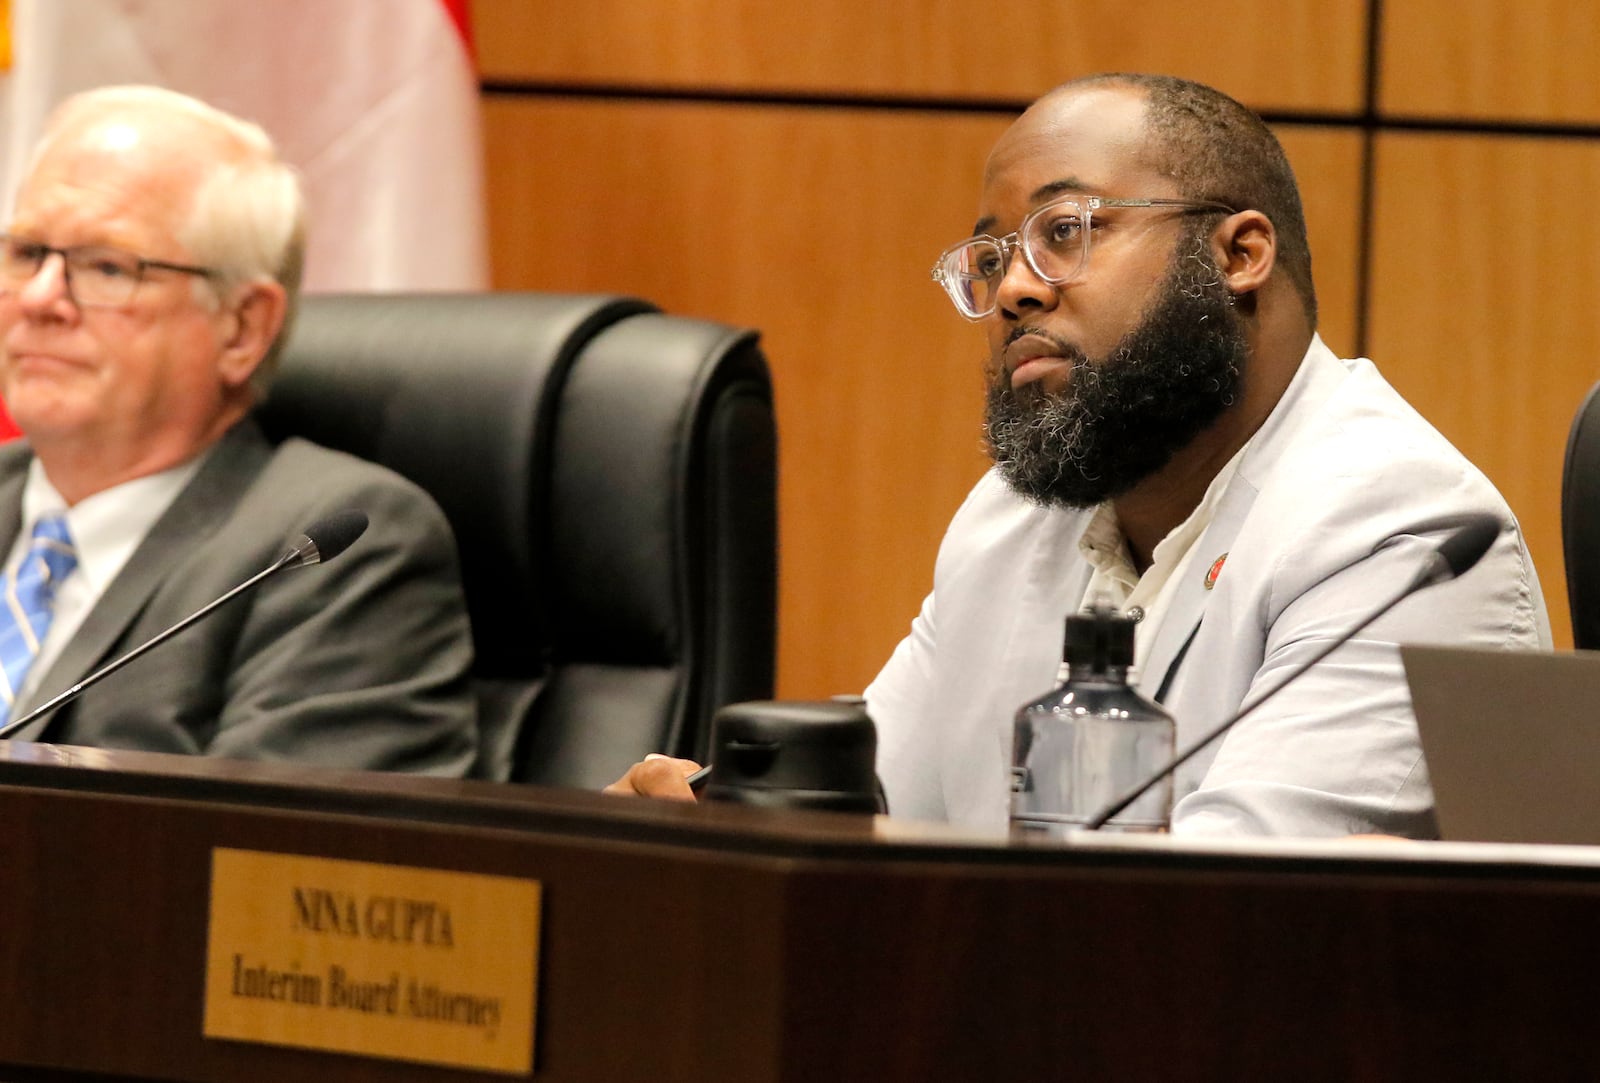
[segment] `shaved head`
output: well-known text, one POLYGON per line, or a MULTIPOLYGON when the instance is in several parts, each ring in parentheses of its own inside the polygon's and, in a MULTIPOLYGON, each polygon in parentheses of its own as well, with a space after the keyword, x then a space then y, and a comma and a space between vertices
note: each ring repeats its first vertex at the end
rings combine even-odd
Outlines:
POLYGON ((1123 87, 1139 90, 1146 100, 1140 154, 1152 170, 1172 180, 1185 198, 1223 203, 1240 210, 1257 209, 1271 221, 1277 237, 1277 262, 1299 295, 1311 326, 1316 327, 1317 303, 1312 277, 1310 251, 1298 185, 1279 140, 1255 113, 1224 93, 1195 82, 1169 76, 1132 73, 1110 73, 1090 76, 1063 84, 1045 95, 1028 110, 1047 117, 1068 99, 1097 88, 1123 87))

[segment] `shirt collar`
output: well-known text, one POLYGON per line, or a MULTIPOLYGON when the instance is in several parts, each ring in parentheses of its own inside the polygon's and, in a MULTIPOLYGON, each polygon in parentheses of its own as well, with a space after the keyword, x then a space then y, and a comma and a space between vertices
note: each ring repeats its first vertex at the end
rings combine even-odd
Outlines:
POLYGON ((1108 501, 1097 506, 1078 543, 1079 552, 1094 569, 1131 591, 1140 577, 1132 562, 1131 552, 1121 528, 1113 505, 1108 501))
POLYGON ((78 569, 97 590, 103 590, 139 543, 209 456, 209 451, 167 470, 137 478, 98 492, 70 507, 50 482, 37 456, 30 464, 22 499, 22 537, 28 537, 40 519, 63 514, 78 554, 78 569))
MULTIPOLYGON (((1133 565, 1131 554, 1112 503, 1108 501, 1097 506, 1078 543, 1080 553, 1097 570, 1132 587, 1142 578, 1133 565)), ((1164 567, 1180 560, 1210 523, 1223 494, 1238 471, 1241 462, 1253 441, 1253 437, 1236 452, 1211 481, 1200 502, 1185 520, 1172 529, 1154 548, 1151 555, 1151 568, 1164 567)))

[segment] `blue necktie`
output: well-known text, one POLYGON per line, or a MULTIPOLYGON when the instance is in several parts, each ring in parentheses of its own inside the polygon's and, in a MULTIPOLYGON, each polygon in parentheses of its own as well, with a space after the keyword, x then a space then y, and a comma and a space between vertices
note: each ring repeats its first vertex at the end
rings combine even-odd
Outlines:
POLYGON ((14 575, 0 576, 0 670, 0 699, 3 703, 0 722, 9 716, 17 692, 21 687, 50 625, 57 586, 77 566, 77 556, 64 517, 57 516, 39 521, 33 530, 31 546, 14 575))

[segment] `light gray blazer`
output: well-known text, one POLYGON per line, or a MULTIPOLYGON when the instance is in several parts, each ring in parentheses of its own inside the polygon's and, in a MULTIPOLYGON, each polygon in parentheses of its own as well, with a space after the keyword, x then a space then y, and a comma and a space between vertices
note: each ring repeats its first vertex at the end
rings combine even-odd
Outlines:
MULTIPOLYGON (((1417 593, 1185 767, 1177 779, 1174 831, 1222 834, 1331 835, 1370 831, 1427 837, 1435 833, 1433 805, 1396 644, 1422 642, 1513 648, 1549 647, 1549 624, 1533 565, 1509 508, 1484 476, 1398 396, 1368 360, 1340 361, 1316 338, 1283 399, 1249 445, 1146 656, 1137 661, 1146 694, 1168 685, 1164 702, 1177 718, 1181 749, 1371 611, 1417 569, 1449 520, 1468 512, 1491 512, 1506 528, 1481 564, 1458 580, 1417 593), (1205 589, 1205 571, 1227 554, 1213 589, 1205 589)), ((879 765, 893 814, 942 819, 984 829, 1003 829, 1014 710, 1052 686, 1059 661, 1062 619, 1081 604, 1092 570, 1076 546, 1092 512, 1042 509, 1019 498, 992 472, 981 480, 951 523, 937 560, 934 588, 905 640, 868 690, 869 709, 879 728, 879 765)))
MULTIPOLYGON (((452 536, 440 510, 419 488, 375 465, 295 439, 273 449, 248 419, 229 432, 135 551, 15 718, 191 613, 274 561, 312 522, 347 507, 367 512, 372 525, 347 552, 324 565, 285 570, 21 732, 22 739, 108 748, 312 762, 329 766, 461 775, 469 768, 475 750, 475 713, 467 680, 473 654, 452 536)), ((0 553, 9 548, 20 529, 21 495, 32 452, 22 443, 0 447, 0 553)))

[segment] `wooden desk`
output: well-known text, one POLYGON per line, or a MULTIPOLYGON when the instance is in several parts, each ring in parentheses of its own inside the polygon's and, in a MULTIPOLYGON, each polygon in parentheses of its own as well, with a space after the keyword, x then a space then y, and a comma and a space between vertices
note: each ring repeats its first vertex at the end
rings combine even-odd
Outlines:
POLYGON ((635 801, 580 793, 0 743, 0 1079, 76 1079, 80 1073, 155 1080, 262 1081, 495 1079, 478 1073, 202 1038, 201 1014, 211 850, 228 847, 527 877, 545 885, 535 1079, 557 1081, 1165 1079, 1579 1078, 1600 1076, 1594 1021, 1600 984, 1600 850, 1569 848, 1330 844, 1210 847, 1159 840, 1107 840, 1076 848, 1023 847, 873 819, 635 801))

